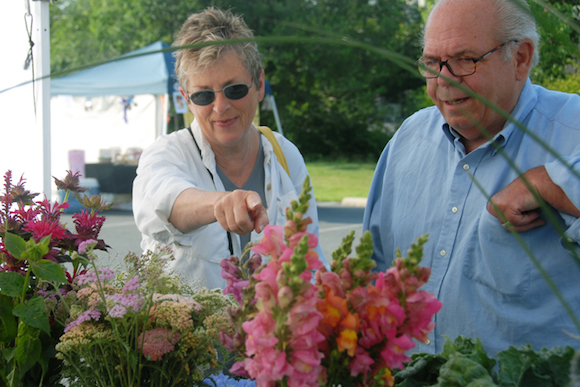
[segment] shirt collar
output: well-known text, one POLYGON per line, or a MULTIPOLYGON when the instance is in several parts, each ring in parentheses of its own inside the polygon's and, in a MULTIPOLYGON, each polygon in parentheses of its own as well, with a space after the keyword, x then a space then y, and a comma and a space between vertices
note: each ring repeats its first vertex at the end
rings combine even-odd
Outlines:
MULTIPOLYGON (((528 115, 535 105, 537 101, 537 94, 531 83, 530 79, 528 78, 517 102, 510 116, 516 121, 508 120, 501 131, 493 137, 493 139, 479 147, 481 148, 489 148, 494 141, 499 147, 504 147, 520 122, 528 115)), ((447 122, 444 122, 441 129, 457 151, 464 155, 465 151, 463 145, 460 141, 461 137, 455 130, 451 128, 447 122)), ((497 154, 497 149, 493 149, 493 155, 497 154)))

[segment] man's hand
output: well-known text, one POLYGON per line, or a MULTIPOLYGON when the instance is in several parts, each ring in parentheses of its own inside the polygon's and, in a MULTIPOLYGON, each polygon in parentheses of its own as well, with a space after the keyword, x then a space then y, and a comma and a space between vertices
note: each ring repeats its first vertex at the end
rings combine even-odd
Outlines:
MULTIPOLYGON (((544 225, 546 221, 540 217, 540 205, 538 201, 520 176, 491 198, 487 206, 488 211, 494 216, 509 230, 507 222, 512 225, 515 230, 519 232, 527 231, 534 228, 544 225)), ((578 217, 580 217, 580 212, 570 201, 560 187, 553 183, 543 166, 540 166, 529 170, 523 175, 529 183, 545 201, 559 211, 578 217)))
POLYGON ((225 230, 233 232, 237 234, 243 235, 255 230, 260 233, 269 222, 266 210, 261 201, 259 194, 253 191, 235 190, 224 195, 216 202, 214 209, 214 214, 216 219, 225 230))

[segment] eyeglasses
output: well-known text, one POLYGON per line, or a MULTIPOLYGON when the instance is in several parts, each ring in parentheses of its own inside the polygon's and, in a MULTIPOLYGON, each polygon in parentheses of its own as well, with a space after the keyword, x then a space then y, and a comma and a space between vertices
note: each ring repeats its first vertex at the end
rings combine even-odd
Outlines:
POLYGON ((214 102, 216 93, 223 92, 225 97, 231 100, 238 100, 244 98, 248 93, 253 83, 253 78, 249 85, 241 83, 233 84, 226 86, 223 89, 215 91, 213 90, 203 90, 193 93, 189 96, 189 100, 195 104, 199 106, 206 106, 214 102))
POLYGON ((445 65, 452 75, 459 77, 469 76, 476 72, 476 64, 485 58, 509 43, 514 42, 519 42, 516 40, 510 40, 499 45, 478 58, 474 58, 467 56, 462 56, 449 59, 445 61, 441 61, 430 59, 421 59, 417 61, 417 67, 421 76, 430 79, 439 77, 441 70, 445 65))

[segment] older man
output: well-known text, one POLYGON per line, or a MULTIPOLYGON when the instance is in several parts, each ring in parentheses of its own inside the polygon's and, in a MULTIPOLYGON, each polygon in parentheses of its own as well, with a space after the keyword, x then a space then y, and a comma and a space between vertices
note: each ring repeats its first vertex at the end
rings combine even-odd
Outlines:
POLYGON ((372 232, 375 245, 374 257, 382 271, 389 266, 397 248, 406 249, 419 235, 430 234, 424 250, 424 264, 432 268, 431 278, 424 289, 434 293, 443 304, 429 343, 418 345, 418 351, 441 352, 445 336, 453 339, 459 335, 481 339, 491 356, 511 345, 532 344, 534 348, 570 345, 580 348, 580 341, 570 337, 579 334, 577 320, 572 319, 535 264, 536 260, 560 291, 572 311, 580 312, 580 270, 577 257, 580 238, 580 119, 580 97, 548 90, 532 84, 527 76, 538 60, 538 35, 528 5, 512 0, 440 0, 432 11, 425 27, 423 56, 418 62, 419 71, 427 80, 427 90, 436 106, 419 111, 407 119, 385 149, 377 165, 364 218, 364 228, 372 232))

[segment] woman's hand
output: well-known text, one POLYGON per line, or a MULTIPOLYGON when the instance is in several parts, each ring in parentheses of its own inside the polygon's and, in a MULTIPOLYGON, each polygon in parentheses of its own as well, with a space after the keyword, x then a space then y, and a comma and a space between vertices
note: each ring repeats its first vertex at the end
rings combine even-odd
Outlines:
POLYGON ((208 224, 218 221, 224 229, 241 235, 246 234, 254 230, 260 233, 269 222, 266 210, 261 201, 259 194, 253 191, 237 190, 230 192, 205 191, 190 187, 179 194, 172 208, 171 214, 168 220, 175 227, 183 233, 188 233, 208 224))
POLYGON ((269 222, 266 210, 261 201, 259 194, 253 191, 237 190, 224 194, 216 203, 214 209, 214 214, 216 219, 225 230, 233 232, 237 234, 243 235, 255 230, 260 233, 269 222))

